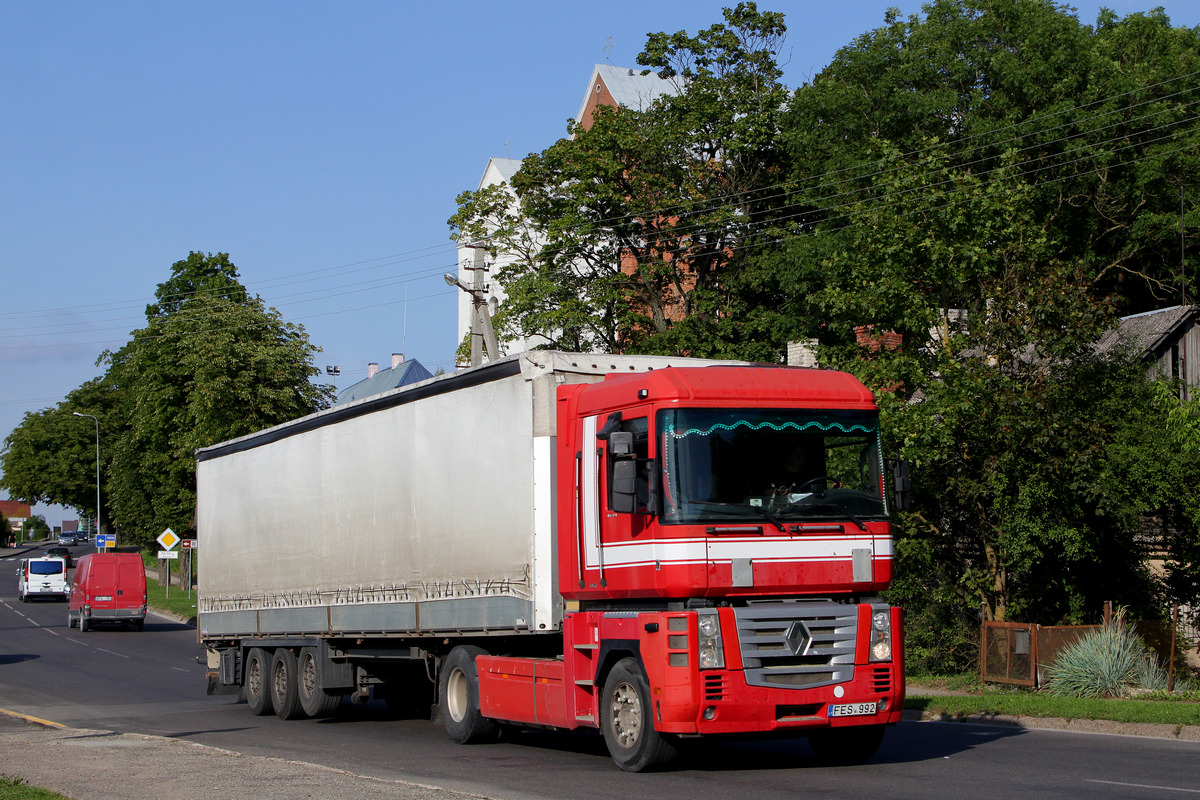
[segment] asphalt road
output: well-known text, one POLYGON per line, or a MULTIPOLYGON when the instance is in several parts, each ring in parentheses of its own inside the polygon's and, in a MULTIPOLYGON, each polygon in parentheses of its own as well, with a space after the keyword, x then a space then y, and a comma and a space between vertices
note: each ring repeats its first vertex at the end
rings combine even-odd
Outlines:
MULTIPOLYGON (((494 798, 654 798, 658 800, 805 798, 1039 798, 1148 798, 1200 796, 1200 742, 958 724, 905 722, 890 731, 875 759, 859 768, 826 768, 819 763, 803 741, 697 744, 670 772, 630 775, 615 768, 597 736, 526 733, 496 744, 459 747, 427 720, 391 718, 382 703, 344 704, 337 719, 318 721, 254 717, 235 697, 207 697, 194 630, 169 620, 151 617, 144 632, 67 629, 65 603, 18 603, 13 570, 0 560, 0 708, 79 729, 155 735, 152 739, 40 729, 38 734, 14 729, 12 717, 0 728, 0 774, 24 766, 27 775, 55 776, 55 760, 78 781, 91 770, 108 771, 110 794, 72 793, 81 800, 108 797, 139 798, 228 796, 215 788, 218 776, 262 800, 284 797, 414 797, 428 785, 494 798), (105 750, 126 741, 118 759, 105 750), (154 763, 164 764, 167 775, 155 775, 154 763), (148 784, 145 795, 137 795, 137 781, 148 784), (166 792, 162 780, 182 781, 166 792), (179 749, 183 742, 209 746, 179 749), (194 769, 193 780, 179 774, 194 769)), ((82 785, 101 788, 103 781, 92 780, 82 785)))

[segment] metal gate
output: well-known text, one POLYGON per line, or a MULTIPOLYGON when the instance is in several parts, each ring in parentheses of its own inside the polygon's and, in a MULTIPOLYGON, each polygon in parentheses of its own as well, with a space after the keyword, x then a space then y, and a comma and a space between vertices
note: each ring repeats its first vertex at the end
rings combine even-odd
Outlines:
POLYGON ((982 628, 981 653, 980 657, 981 677, 983 681, 1033 687, 1037 685, 1036 667, 1037 659, 1036 625, 1028 623, 992 622, 984 621, 982 628))
POLYGON ((981 679, 985 682, 1002 683, 1037 688, 1047 681, 1046 667, 1053 664, 1062 650, 1084 634, 1102 627, 1097 625, 1075 626, 1040 626, 1032 623, 984 622, 982 628, 981 653, 981 679))

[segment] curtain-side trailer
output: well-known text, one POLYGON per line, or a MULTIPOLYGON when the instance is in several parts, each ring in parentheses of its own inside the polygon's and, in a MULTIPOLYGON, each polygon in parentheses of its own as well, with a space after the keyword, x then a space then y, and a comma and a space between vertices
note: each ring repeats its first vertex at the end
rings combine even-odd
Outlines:
POLYGON ((688 738, 698 736, 807 736, 817 753, 835 762, 858 762, 873 755, 887 726, 899 721, 903 703, 902 612, 878 597, 891 581, 893 554, 888 515, 907 489, 903 465, 885 467, 874 397, 847 373, 686 359, 534 351, 368 398, 198 451, 199 636, 208 653, 210 692, 242 692, 253 712, 291 718, 329 716, 345 698, 383 697, 391 707, 434 707, 452 740, 484 741, 509 726, 598 729, 620 767, 635 772, 667 762, 688 738))

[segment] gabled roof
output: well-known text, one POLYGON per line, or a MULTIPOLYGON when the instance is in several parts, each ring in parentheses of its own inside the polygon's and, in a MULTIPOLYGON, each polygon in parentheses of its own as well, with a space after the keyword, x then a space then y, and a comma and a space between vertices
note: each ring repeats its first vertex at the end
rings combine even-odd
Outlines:
POLYGON ((1106 353, 1121 345, 1132 348, 1142 358, 1157 358, 1161 350, 1184 332, 1198 314, 1197 306, 1186 305, 1166 308, 1124 317, 1119 320, 1117 328, 1106 333, 1097 344, 1099 353, 1106 353))
POLYGON ((416 360, 402 361, 397 367, 381 370, 374 375, 348 387, 339 393, 335 405, 340 405, 382 393, 395 388, 432 378, 432 374, 416 360))
POLYGON ((491 158, 478 187, 479 189, 502 182, 511 183, 511 179, 521 167, 522 161, 518 159, 502 158, 491 158))
POLYGON ((598 64, 595 66, 579 111, 576 117, 576 122, 582 122, 600 81, 617 106, 640 111, 645 110, 659 97, 666 95, 675 95, 679 93, 675 84, 660 77, 654 71, 642 76, 642 70, 598 64))

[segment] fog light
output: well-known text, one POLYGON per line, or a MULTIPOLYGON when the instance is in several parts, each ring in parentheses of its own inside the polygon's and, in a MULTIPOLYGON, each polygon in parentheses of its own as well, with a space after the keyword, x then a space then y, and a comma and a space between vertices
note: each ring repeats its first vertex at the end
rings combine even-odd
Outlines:
POLYGON ((716 715, 716 708, 713 706, 709 706, 704 709, 703 714, 704 719, 710 721, 714 719, 716 715))
POLYGON ((884 698, 878 701, 878 712, 886 711, 889 705, 888 699, 884 698))
POLYGON ((874 643, 872 647, 872 652, 873 658, 877 661, 885 661, 891 658, 891 648, 889 642, 880 640, 874 643))

